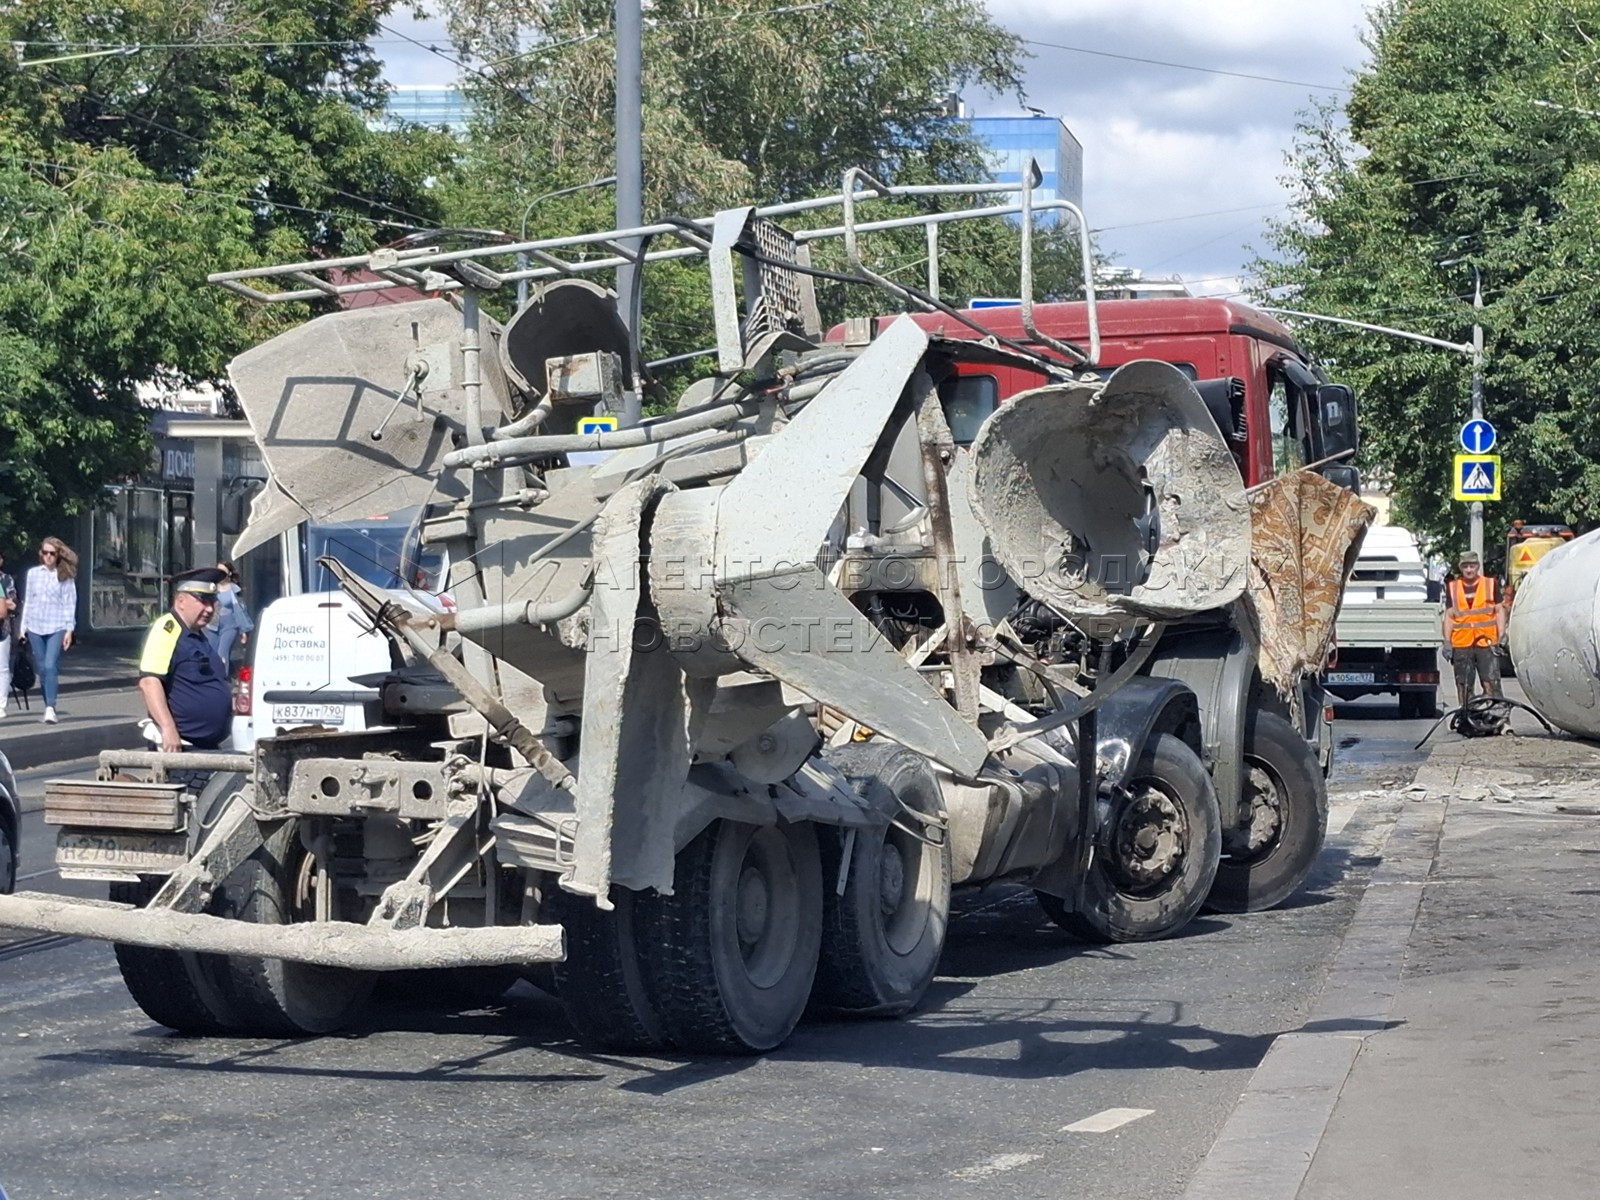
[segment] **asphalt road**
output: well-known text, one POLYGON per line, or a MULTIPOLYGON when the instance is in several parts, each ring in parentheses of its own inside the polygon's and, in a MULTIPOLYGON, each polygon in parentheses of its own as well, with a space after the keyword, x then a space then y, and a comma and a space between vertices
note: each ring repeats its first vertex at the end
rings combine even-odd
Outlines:
MULTIPOLYGON (((1048 924, 1027 892, 998 888, 961 898, 938 980, 922 1010, 906 1021, 805 1024, 782 1051, 751 1061, 596 1056, 572 1039, 554 1000, 523 983, 495 1008, 442 1014, 389 1003, 349 1036, 299 1041, 183 1038, 152 1024, 127 998, 108 947, 88 941, 0 945, 0 1181, 11 1197, 479 1196, 608 1197, 971 1197, 975 1186, 1008 1197, 1172 1197, 1182 1191, 1274 1037, 1304 1022, 1400 807, 1398 792, 1423 756, 1411 748, 1430 723, 1395 719, 1392 700, 1341 705, 1330 842, 1308 887, 1278 911, 1238 918, 1203 917, 1170 942, 1110 948, 1083 947, 1048 924)), ((23 886, 60 891, 37 812, 24 826, 23 886)), ((23 787, 34 796, 56 770, 25 775, 23 787)))

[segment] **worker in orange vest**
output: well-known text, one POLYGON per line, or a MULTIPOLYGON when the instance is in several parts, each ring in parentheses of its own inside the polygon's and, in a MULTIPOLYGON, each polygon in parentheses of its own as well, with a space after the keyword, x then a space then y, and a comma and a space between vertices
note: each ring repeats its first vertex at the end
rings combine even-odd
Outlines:
POLYGON ((1497 579, 1482 576, 1480 555, 1470 551, 1462 554, 1459 560, 1459 576, 1447 584, 1447 605, 1444 613, 1445 659, 1453 663, 1459 703, 1463 707, 1471 696, 1475 674, 1481 682, 1485 694, 1498 696, 1502 694, 1499 663, 1496 648, 1504 638, 1507 614, 1497 579))

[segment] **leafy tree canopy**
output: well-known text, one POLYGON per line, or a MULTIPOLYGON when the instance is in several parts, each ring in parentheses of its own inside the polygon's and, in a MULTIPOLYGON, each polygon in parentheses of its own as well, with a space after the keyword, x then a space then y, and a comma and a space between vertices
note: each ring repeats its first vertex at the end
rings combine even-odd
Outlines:
MULTIPOLYGON (((1373 11, 1368 41, 1373 65, 1355 79, 1344 111, 1326 108, 1305 120, 1290 161, 1295 214, 1273 230, 1277 259, 1254 264, 1265 286, 1291 307, 1394 326, 1462 342, 1470 342, 1476 269, 1483 288, 1484 408, 1500 434, 1505 500, 1485 507, 1489 546, 1512 519, 1600 525, 1600 323, 1600 251, 1593 234, 1600 211, 1600 4, 1585 0, 1388 0, 1373 11)), ((1305 324, 1303 339, 1361 394, 1365 467, 1392 477, 1397 519, 1451 549, 1465 544, 1466 506, 1449 499, 1456 430, 1469 413, 1471 362, 1467 356, 1337 327, 1305 324)))
MULTIPOLYGON (((855 166, 894 183, 975 182, 989 178, 985 153, 965 128, 944 116, 943 97, 967 87, 1016 93, 1021 43, 994 22, 978 0, 850 0, 782 5, 753 0, 663 0, 648 7, 644 32, 643 121, 646 218, 668 213, 696 216, 741 203, 767 204, 838 192, 844 170, 855 166)), ((583 186, 611 175, 614 168, 615 43, 611 0, 449 0, 444 5, 458 49, 475 67, 462 79, 474 102, 474 125, 448 199, 457 222, 537 236, 561 236, 610 226, 613 201, 610 191, 583 186)), ((997 223, 945 227, 939 247, 944 295, 1015 294, 1020 256, 1014 229, 997 223)), ((653 270, 645 290, 644 338, 647 357, 686 353, 706 346, 709 306, 702 270, 653 270)), ((910 286, 924 286, 928 252, 921 229, 865 238, 863 250, 874 269, 910 286)), ((1040 237, 1040 293, 1060 292, 1077 273, 1077 248, 1048 233, 1040 237)), ((818 294, 827 319, 893 307, 882 292, 821 282, 818 294)), ((931 203, 874 201, 865 219, 894 217, 933 207, 931 203)), ((819 242, 814 265, 835 272, 848 269, 837 247, 819 242)), ((840 213, 835 209, 783 219, 791 227, 837 223, 840 213)), ((950 197, 948 207, 973 203, 970 197, 950 197)))
POLYGON ((256 309, 205 283, 208 271, 362 249, 439 220, 439 204, 424 181, 449 169, 455 145, 437 132, 374 132, 366 120, 383 103, 379 67, 369 47, 388 0, 136 0, 111 8, 85 0, 23 0, 0 11, 0 41, 20 44, 20 53, 0 60, 0 441, 0 540, 58 530, 61 518, 92 504, 104 483, 137 471, 147 459, 147 414, 139 402, 140 384, 174 385, 220 377, 228 357, 305 313, 256 309))

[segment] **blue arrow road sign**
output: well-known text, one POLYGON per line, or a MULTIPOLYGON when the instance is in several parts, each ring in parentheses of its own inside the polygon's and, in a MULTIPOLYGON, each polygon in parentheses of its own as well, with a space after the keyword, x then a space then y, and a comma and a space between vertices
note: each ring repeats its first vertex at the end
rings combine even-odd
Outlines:
POLYGON ((1476 418, 1466 422, 1461 428, 1459 435, 1460 444, 1467 453, 1475 455, 1488 454, 1496 444, 1497 436, 1495 429, 1488 421, 1481 418, 1476 418))

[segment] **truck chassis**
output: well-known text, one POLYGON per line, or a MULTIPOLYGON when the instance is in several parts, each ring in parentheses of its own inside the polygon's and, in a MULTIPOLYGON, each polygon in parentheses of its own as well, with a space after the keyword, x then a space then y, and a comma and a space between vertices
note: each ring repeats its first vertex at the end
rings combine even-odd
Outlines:
POLYGON ((1241 613, 1251 544, 1250 503, 1215 422, 1187 379, 1164 363, 1136 362, 1095 383, 1073 375, 1096 355, 1031 327, 1031 185, 1018 204, 860 223, 855 208, 872 197, 936 197, 954 188, 889 188, 853 171, 845 176, 839 230, 787 232, 767 209, 524 245, 386 250, 359 258, 219 274, 215 282, 268 303, 410 287, 455 297, 325 315, 236 359, 232 373, 274 476, 253 531, 374 502, 426 505, 421 538, 450 552, 452 612, 372 588, 334 559, 324 562, 394 654, 383 696, 389 727, 356 734, 307 729, 259 739, 251 754, 106 754, 95 784, 52 783, 47 800, 63 873, 112 882, 109 904, 27 895, 0 899, 0 924, 111 939, 133 996, 156 1021, 193 1032, 316 1035, 349 1022, 380 972, 419 972, 492 991, 544 962, 578 1031, 607 1048, 753 1054, 780 1045, 806 1010, 895 1015, 915 1007, 937 969, 953 887, 1013 879, 1035 888, 1049 916, 1084 938, 1118 942, 1170 935, 1208 900, 1241 910, 1276 903, 1303 880, 1324 836, 1327 801, 1293 687, 1264 686, 1241 613), (973 319, 871 271, 856 240, 871 230, 1020 215, 1026 344, 945 340, 905 319, 840 345, 823 343, 805 243, 839 233, 855 273, 906 302, 973 319), (684 256, 710 263, 719 374, 690 390, 678 413, 619 430, 591 418, 626 408, 638 359, 609 295, 579 275, 684 256), (1024 363, 1057 382, 1002 404, 968 449, 953 445, 938 388, 970 358, 1024 363), (479 312, 479 296, 521 276, 544 284, 534 303, 503 328, 479 312), (1234 884, 1214 894, 1226 838, 1234 884), (511 271, 496 265, 521 252, 536 265, 511 271))

